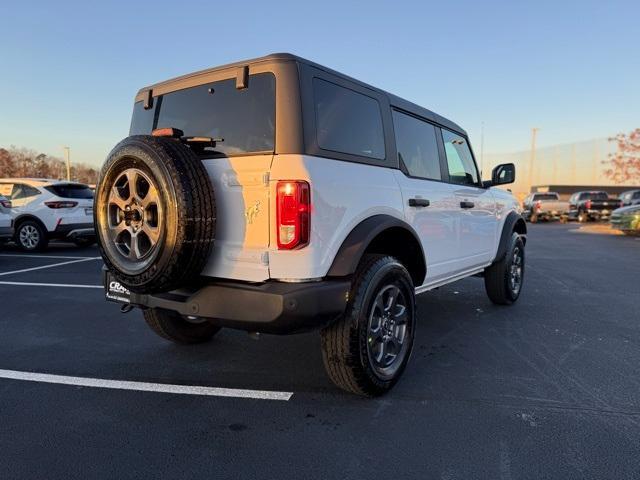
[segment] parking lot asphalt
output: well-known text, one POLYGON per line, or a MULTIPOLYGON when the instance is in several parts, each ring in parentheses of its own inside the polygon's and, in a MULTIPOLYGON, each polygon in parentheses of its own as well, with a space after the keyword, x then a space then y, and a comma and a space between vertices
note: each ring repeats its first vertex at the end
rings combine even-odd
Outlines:
POLYGON ((402 380, 390 394, 378 399, 361 399, 338 391, 324 375, 317 332, 289 337, 263 336, 257 341, 242 332, 224 330, 209 344, 184 347, 165 342, 146 327, 139 311, 121 315, 118 305, 105 302, 99 285, 101 262, 96 248, 77 249, 59 244, 44 254, 29 256, 7 247, 0 254, 0 479, 112 478, 362 478, 371 477, 465 479, 640 478, 640 238, 577 233, 577 225, 539 224, 530 226, 524 290, 516 306, 496 307, 487 300, 481 278, 467 279, 418 297, 419 321, 413 356, 402 380), (5 371, 95 379, 292 393, 288 401, 167 393, 70 385, 2 378, 5 371))

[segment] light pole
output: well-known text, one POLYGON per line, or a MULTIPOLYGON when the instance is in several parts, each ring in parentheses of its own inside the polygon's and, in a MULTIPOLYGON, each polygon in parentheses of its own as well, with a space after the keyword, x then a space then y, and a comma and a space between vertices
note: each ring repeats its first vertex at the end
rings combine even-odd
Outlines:
POLYGON ((481 125, 481 141, 480 154, 481 172, 481 176, 483 175, 484 171, 484 122, 482 122, 481 125))
POLYGON ((65 158, 67 175, 67 181, 71 181, 70 174, 70 147, 64 145, 63 149, 65 158))
POLYGON ((533 170, 535 162, 536 152, 536 142, 537 132, 541 129, 533 127, 532 129, 531 148, 530 158, 529 171, 529 180, 530 192, 533 186, 533 170))

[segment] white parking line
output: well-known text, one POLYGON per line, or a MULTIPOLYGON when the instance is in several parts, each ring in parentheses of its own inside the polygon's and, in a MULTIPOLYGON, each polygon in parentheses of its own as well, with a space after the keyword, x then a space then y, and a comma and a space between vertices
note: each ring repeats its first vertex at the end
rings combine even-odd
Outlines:
POLYGON ((0 281, 0 285, 28 286, 45 287, 51 287, 74 288, 80 288, 101 289, 105 287, 99 285, 93 285, 71 284, 45 283, 23 282, 0 281))
POLYGON ((4 276, 14 274, 21 273, 38 270, 57 267, 66 265, 94 260, 100 259, 103 257, 87 257, 79 259, 48 265, 41 266, 23 269, 6 272, 0 272, 0 276, 4 276))
POLYGON ((195 386, 112 380, 92 378, 66 376, 0 369, 0 378, 36 382, 100 388, 179 394, 254 399, 288 401, 293 396, 293 392, 268 391, 195 386))
POLYGON ((0 254, 0 257, 9 257, 28 258, 26 259, 33 258, 41 258, 62 259, 92 259, 97 257, 91 257, 71 256, 49 255, 44 255, 22 254, 0 254))

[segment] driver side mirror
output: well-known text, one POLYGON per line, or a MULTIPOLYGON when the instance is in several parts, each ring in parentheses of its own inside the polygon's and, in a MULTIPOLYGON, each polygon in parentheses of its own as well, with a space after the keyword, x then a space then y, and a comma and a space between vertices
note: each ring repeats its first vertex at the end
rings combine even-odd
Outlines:
POLYGON ((501 164, 495 167, 492 171, 492 176, 491 181, 487 181, 483 182, 484 186, 487 187, 499 185, 510 184, 515 182, 515 165, 512 163, 508 163, 506 164, 501 164))

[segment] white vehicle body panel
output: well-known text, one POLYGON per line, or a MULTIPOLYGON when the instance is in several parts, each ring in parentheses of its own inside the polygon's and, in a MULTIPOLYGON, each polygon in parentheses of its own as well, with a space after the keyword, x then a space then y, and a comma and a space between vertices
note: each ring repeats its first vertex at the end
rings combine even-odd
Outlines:
POLYGON ((217 215, 216 239, 210 259, 202 273, 206 276, 256 282, 272 279, 288 281, 299 281, 322 278, 326 276, 338 251, 346 238, 359 223, 374 215, 388 215, 401 220, 412 226, 420 238, 426 258, 427 274, 423 285, 415 285, 420 292, 479 272, 491 263, 496 254, 503 224, 508 213, 517 209, 517 202, 510 193, 497 189, 485 189, 411 178, 395 169, 298 154, 272 155, 268 154, 204 160, 204 164, 211 179, 216 197, 217 215), (277 181, 304 180, 311 185, 311 228, 309 245, 297 250, 281 250, 277 249, 276 200, 277 181), (408 207, 408 199, 413 197, 429 198, 430 206, 425 208, 408 207), (461 200, 474 202, 474 208, 464 210, 460 205, 461 200))
POLYGON ((93 224, 93 199, 71 198, 61 198, 43 187, 60 183, 74 183, 72 182, 60 182, 53 180, 13 179, 1 179, 0 184, 0 189, 5 188, 9 185, 18 184, 23 184, 38 190, 38 194, 23 198, 11 199, 12 203, 11 214, 14 220, 24 215, 33 216, 40 220, 48 232, 53 232, 58 225, 93 224), (44 204, 52 201, 72 201, 77 203, 76 207, 53 209, 44 204))
POLYGON ((210 258, 202 273, 207 276, 258 282, 269 279, 269 263, 268 252, 270 239, 269 226, 271 215, 276 209, 270 210, 270 196, 269 173, 273 155, 253 155, 211 159, 202 161, 212 182, 216 205, 216 231, 214 244, 210 258))
POLYGON ((404 219, 401 193, 392 169, 305 155, 276 155, 271 170, 271 210, 275 212, 275 188, 278 180, 307 180, 311 187, 311 232, 309 245, 299 250, 287 251, 277 249, 275 215, 272 216, 271 231, 272 244, 269 250, 270 278, 292 280, 321 278, 327 274, 336 254, 348 234, 362 221, 374 215, 384 214, 400 219, 404 219))

